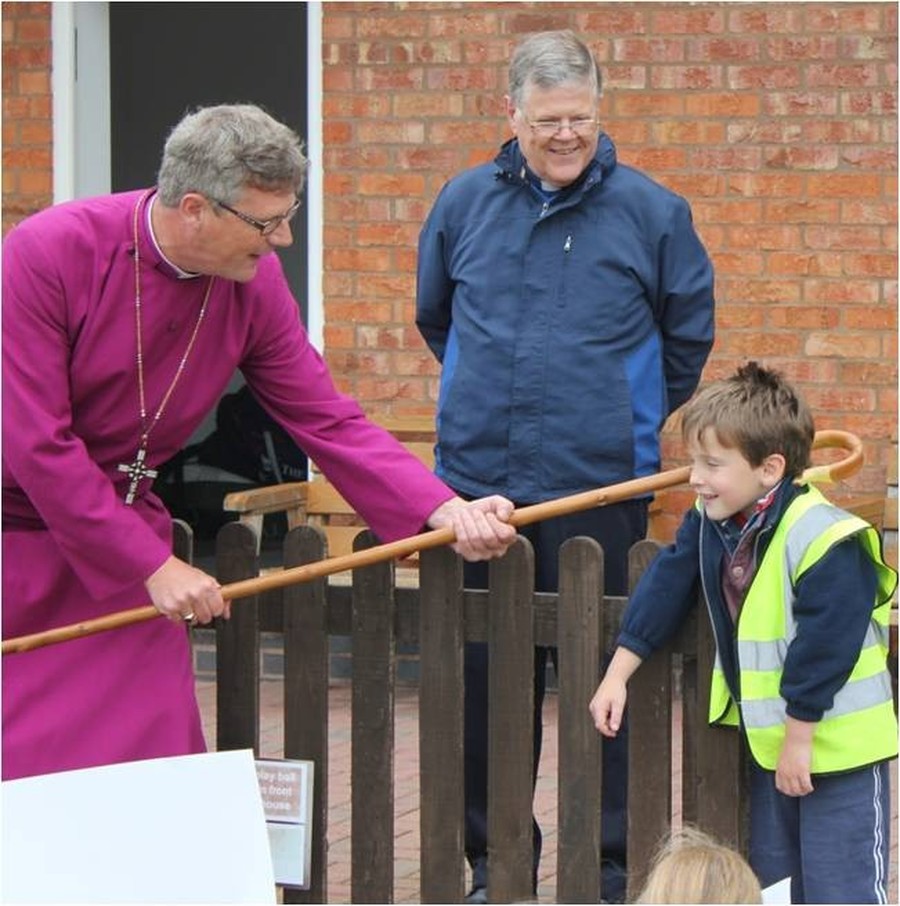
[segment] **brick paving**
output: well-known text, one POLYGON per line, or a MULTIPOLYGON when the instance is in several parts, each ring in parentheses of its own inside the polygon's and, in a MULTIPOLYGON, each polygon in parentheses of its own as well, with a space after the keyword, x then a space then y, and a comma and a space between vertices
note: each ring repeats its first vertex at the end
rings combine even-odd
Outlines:
MULTIPOLYGON (((395 708, 395 903, 420 903, 419 879, 418 690, 412 686, 398 686, 395 708)), ((350 754, 351 732, 350 713, 351 689, 347 682, 332 685, 329 697, 329 791, 328 903, 337 904, 350 903, 350 823, 351 801, 350 754)), ((554 903, 557 848, 557 695, 548 690, 544 708, 544 743, 534 802, 535 813, 543 831, 543 853, 539 874, 538 903, 554 903)), ((260 694, 261 710, 260 757, 283 757, 283 691, 280 681, 262 681, 260 694)), ((897 838, 897 761, 891 769, 893 795, 889 902, 898 903, 897 838)), ((212 745, 215 739, 215 683, 200 679, 197 688, 206 737, 212 745)), ((681 817, 676 813, 673 818, 677 824, 681 817)))

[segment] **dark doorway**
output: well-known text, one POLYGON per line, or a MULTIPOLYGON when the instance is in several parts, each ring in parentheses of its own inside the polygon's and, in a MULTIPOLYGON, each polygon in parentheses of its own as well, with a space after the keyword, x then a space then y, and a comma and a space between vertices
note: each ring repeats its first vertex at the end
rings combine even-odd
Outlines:
MULTIPOLYGON (((307 4, 298 2, 109 2, 111 178, 113 192, 154 185, 165 138, 185 113, 197 107, 223 103, 255 103, 305 137, 307 132, 307 4)), ((198 429, 187 448, 160 468, 154 487, 174 516, 187 520, 195 531, 195 562, 207 569, 216 531, 229 516, 221 510, 225 493, 261 483, 204 455, 223 433, 222 412, 235 410, 234 400, 241 400, 246 424, 242 433, 249 436, 267 417, 254 399, 241 396, 242 376, 236 375, 218 407, 198 429)), ((302 214, 293 221, 294 244, 277 252, 306 324, 308 226, 302 214)))
MULTIPOLYGON (((164 141, 174 124, 190 109, 211 104, 245 102, 258 104, 305 138, 307 127, 307 37, 306 4, 289 2, 114 2, 109 4, 110 83, 112 191, 122 191, 154 184, 164 141)), ((302 215, 294 221, 295 244, 279 253, 289 282, 306 320, 307 226, 302 215)))

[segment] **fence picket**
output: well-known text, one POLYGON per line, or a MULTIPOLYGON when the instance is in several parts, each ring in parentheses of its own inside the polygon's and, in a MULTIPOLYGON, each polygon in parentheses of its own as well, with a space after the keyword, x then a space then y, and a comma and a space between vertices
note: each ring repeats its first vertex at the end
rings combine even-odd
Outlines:
POLYGON ((419 647, 420 661, 419 723, 420 781, 421 890, 423 903, 461 903, 464 892, 464 869, 463 654, 464 648, 462 560, 446 547, 421 552, 419 647))
POLYGON ((533 686, 534 654, 532 601, 534 586, 534 556, 530 543, 520 536, 504 557, 490 563, 488 601, 488 643, 490 652, 488 670, 489 721, 488 734, 488 856, 490 867, 488 886, 488 902, 506 903, 532 899, 533 846, 532 819, 534 690, 533 686))
POLYGON ((591 538, 573 538, 563 544, 560 551, 558 612, 558 802, 557 901, 561 903, 599 903, 600 872, 601 739, 593 725, 587 706, 598 682, 601 660, 601 608, 604 584, 603 553, 599 544, 591 538))
MULTIPOLYGON (((353 817, 351 831, 351 896, 354 903, 392 903, 394 866, 394 776, 393 772, 395 652, 394 564, 383 562, 353 571, 352 608, 352 705, 351 766, 352 778, 351 805, 353 817)), ((356 537, 354 551, 375 545, 374 537, 367 530, 356 537)))
MULTIPOLYGON (((282 588, 284 614, 284 756, 289 759, 311 760, 314 765, 310 889, 285 888, 283 902, 288 903, 324 903, 327 899, 327 850, 325 845, 328 829, 327 779, 328 775, 328 717, 329 639, 327 622, 326 579, 282 588)), ((300 525, 287 533, 284 542, 284 565, 290 567, 320 560, 325 556, 325 541, 321 530, 300 525)))
MULTIPOLYGON (((241 601, 239 605, 233 606, 230 620, 216 620, 217 680, 217 750, 251 748, 259 754, 259 649, 258 602, 255 596, 241 601)), ((216 545, 216 573, 218 581, 223 585, 259 575, 257 535, 249 526, 236 522, 226 524, 218 531, 216 545)))

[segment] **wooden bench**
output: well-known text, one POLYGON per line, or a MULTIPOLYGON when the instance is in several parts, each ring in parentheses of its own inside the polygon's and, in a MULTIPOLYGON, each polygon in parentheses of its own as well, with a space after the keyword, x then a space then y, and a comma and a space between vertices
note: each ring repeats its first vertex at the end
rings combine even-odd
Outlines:
MULTIPOLYGON (((230 493, 224 498, 223 507, 225 511, 237 513, 240 521, 251 526, 261 539, 264 517, 269 514, 285 512, 289 529, 304 523, 322 527, 326 536, 329 556, 339 556, 352 552, 353 539, 365 525, 359 516, 324 475, 314 471, 313 477, 307 481, 286 483, 230 493)), ((434 468, 434 427, 432 418, 405 417, 375 420, 403 443, 406 448, 430 468, 434 468)))

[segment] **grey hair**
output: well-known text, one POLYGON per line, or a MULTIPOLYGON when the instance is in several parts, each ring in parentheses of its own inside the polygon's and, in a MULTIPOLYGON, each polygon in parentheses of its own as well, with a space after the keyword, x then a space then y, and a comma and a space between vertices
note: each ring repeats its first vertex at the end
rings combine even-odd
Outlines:
POLYGON ((570 30, 537 32, 523 40, 514 51, 509 68, 509 95, 515 107, 520 109, 524 102, 524 95, 529 88, 551 89, 569 83, 590 83, 598 100, 603 86, 599 67, 590 49, 570 30))
POLYGON ((302 141, 292 130, 255 105, 239 104, 200 108, 186 115, 172 130, 165 144, 157 181, 159 200, 167 206, 176 206, 185 193, 196 192, 233 205, 243 188, 249 187, 272 191, 291 187, 297 196, 303 189, 308 162, 303 152, 302 141))

